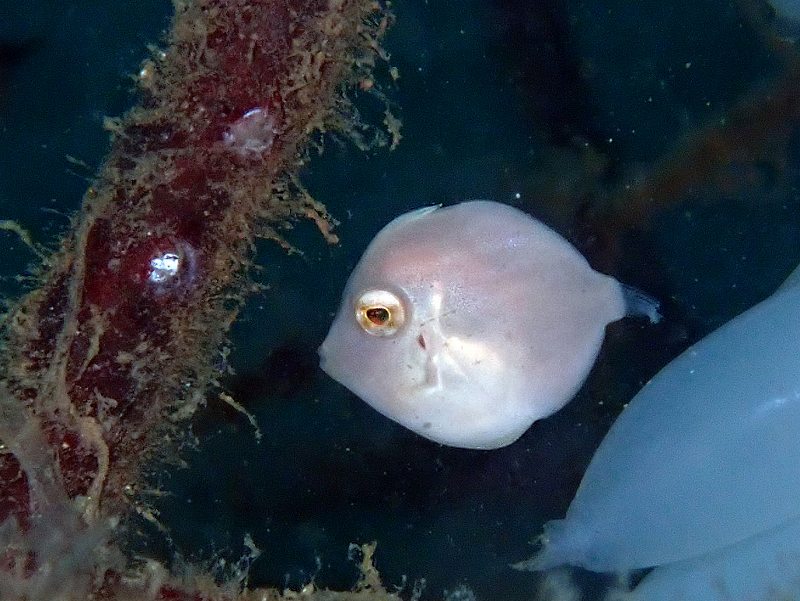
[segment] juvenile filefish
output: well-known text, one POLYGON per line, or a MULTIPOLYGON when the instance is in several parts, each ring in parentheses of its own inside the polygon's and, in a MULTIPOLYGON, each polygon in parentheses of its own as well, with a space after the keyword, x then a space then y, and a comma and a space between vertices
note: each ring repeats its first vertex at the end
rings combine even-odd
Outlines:
POLYGON ((551 229, 516 208, 489 201, 471 201, 444 208, 426 207, 400 216, 383 228, 370 244, 345 285, 341 307, 319 351, 322 369, 382 414, 422 436, 445 445, 478 449, 494 449, 513 443, 537 420, 556 412, 572 398, 585 380, 598 354, 607 324, 630 314, 644 314, 657 321, 657 303, 617 282, 614 278, 595 272, 573 246, 551 229))

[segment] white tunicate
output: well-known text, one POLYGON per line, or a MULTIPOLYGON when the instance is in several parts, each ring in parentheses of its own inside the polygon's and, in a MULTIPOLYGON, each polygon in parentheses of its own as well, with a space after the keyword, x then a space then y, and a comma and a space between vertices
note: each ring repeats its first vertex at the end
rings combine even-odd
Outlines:
POLYGON ((651 571, 631 593, 623 597, 624 601, 770 601, 796 599, 800 598, 800 519, 795 519, 771 530, 726 548, 694 559, 666 565, 651 571))
POLYGON ((152 283, 161 283, 175 277, 179 271, 181 262, 180 257, 177 253, 171 252, 167 252, 151 259, 150 266, 151 267, 148 278, 152 283))
MULTIPOLYGON (((800 519, 800 288, 798 271, 772 296, 707 336, 664 368, 638 393, 614 424, 594 456, 564 520, 545 525, 544 548, 527 566, 539 570, 566 563, 595 571, 624 572, 638 568, 695 560, 704 566, 702 558, 800 519)), ((794 576, 800 576, 800 563, 794 563, 794 576)))
POLYGON ((223 141, 225 145, 237 152, 240 156, 259 155, 267 152, 271 149, 275 135, 275 121, 271 114, 264 108, 254 108, 249 110, 223 133, 223 141))

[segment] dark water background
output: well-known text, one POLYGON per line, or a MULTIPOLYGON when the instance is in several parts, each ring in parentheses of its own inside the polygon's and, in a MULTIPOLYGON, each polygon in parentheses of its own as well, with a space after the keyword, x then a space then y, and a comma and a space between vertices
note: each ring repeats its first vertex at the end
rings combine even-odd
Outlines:
MULTIPOLYGON (((356 573, 347 555, 348 543, 378 540, 378 566, 389 584, 425 578, 430 599, 467 584, 482 601, 533 599, 537 577, 511 571, 507 564, 527 557, 544 521, 562 516, 599 441, 619 411, 647 379, 692 342, 766 296, 800 260, 799 132, 763 161, 730 165, 722 186, 718 177, 690 190, 650 217, 647 226, 612 234, 623 252, 610 256, 593 243, 591 208, 615 191, 650 177, 657 161, 689 135, 724 119, 728 110, 758 89, 768 91, 784 67, 769 40, 775 17, 765 3, 697 0, 661 1, 400 0, 393 6, 398 19, 385 42, 401 80, 393 86, 385 70, 378 76, 404 123, 400 148, 363 154, 344 141, 327 138, 325 155, 313 159, 302 176, 309 189, 340 221, 341 246, 328 248, 310 224, 300 222, 286 237, 305 252, 289 257, 274 244, 260 243, 256 278, 271 288, 251 300, 233 331, 235 375, 225 383, 238 401, 255 414, 265 439, 257 445, 247 421, 214 399, 194 422, 200 448, 187 454, 189 468, 163 476, 161 486, 172 494, 158 502, 171 542, 144 525, 140 552, 204 561, 239 558, 246 532, 263 551, 251 570, 251 585, 299 586, 314 577, 321 586, 349 587, 356 573), (613 325, 593 373, 577 398, 560 413, 535 425, 518 443, 494 452, 444 449, 387 421, 318 370, 316 352, 337 306, 346 277, 371 237, 393 216, 421 205, 484 198, 515 204, 548 222, 582 249, 592 263, 663 300, 665 321, 655 328, 631 321, 613 325)), ((0 219, 17 219, 39 242, 52 243, 66 227, 108 145, 101 117, 121 114, 133 103, 131 75, 165 26, 172 8, 167 0, 0 1, 0 219)), ((25 288, 16 278, 34 258, 14 236, 0 231, 2 289, 11 296, 25 288)), ((376 116, 382 108, 372 97, 356 98, 363 113, 376 116)))

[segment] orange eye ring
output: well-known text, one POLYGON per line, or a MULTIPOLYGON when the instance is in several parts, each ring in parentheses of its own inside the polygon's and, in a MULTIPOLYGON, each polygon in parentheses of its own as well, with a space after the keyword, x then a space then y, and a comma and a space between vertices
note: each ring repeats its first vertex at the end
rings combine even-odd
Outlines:
POLYGON ((400 299, 393 293, 383 290, 371 290, 362 293, 356 302, 355 312, 357 321, 363 330, 369 334, 376 336, 390 336, 396 333, 402 326, 405 320, 405 313, 400 299))

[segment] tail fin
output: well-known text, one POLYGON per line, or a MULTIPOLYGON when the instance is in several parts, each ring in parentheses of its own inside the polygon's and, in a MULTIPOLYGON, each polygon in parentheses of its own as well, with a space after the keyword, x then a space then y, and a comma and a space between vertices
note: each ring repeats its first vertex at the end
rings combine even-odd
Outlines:
POLYGON ((622 284, 627 316, 640 316, 648 318, 651 324, 655 324, 661 321, 662 316, 659 311, 660 303, 656 299, 633 287, 622 284))

